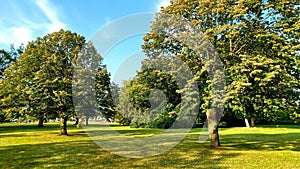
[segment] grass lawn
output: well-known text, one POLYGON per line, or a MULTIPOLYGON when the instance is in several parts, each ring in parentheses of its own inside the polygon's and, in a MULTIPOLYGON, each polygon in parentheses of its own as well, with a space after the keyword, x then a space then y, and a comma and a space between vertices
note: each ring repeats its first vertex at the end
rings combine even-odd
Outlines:
MULTIPOLYGON (((0 168, 103 168, 116 168, 120 169, 135 168, 217 168, 250 169, 267 168, 272 169, 276 168, 293 169, 300 168, 300 126, 263 126, 251 129, 245 128, 224 128, 220 129, 220 137, 222 146, 214 150, 209 148, 209 143, 199 144, 199 137, 200 129, 193 129, 182 142, 170 150, 160 155, 152 157, 135 159, 118 156, 106 151, 94 143, 87 135, 83 129, 77 129, 71 123, 68 127, 68 131, 71 136, 59 136, 59 126, 57 123, 47 124, 42 128, 37 128, 35 124, 9 124, 0 124, 0 168)), ((148 135, 160 133, 160 130, 144 129, 131 129, 127 127, 114 126, 120 132, 131 137, 139 137, 143 135, 148 135)))

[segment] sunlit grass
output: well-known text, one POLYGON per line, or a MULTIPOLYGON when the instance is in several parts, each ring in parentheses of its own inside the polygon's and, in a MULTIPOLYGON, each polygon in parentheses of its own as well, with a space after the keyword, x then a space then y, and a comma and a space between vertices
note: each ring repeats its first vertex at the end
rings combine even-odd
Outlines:
MULTIPOLYGON (((69 124, 68 128, 70 136, 63 136, 59 135, 59 123, 51 123, 42 128, 36 127, 36 124, 0 124, 0 168, 120 168, 194 168, 279 168, 300 168, 300 126, 263 126, 251 129, 245 128, 224 128, 220 129, 221 147, 214 150, 209 147, 209 143, 200 144, 199 139, 200 129, 193 129, 185 139, 172 149, 160 155, 147 158, 135 159, 118 156, 106 151, 94 143, 82 129, 78 129, 74 125, 69 124)), ((150 137, 162 133, 162 129, 136 129, 120 126, 114 126, 114 128, 124 135, 131 137, 150 137)))

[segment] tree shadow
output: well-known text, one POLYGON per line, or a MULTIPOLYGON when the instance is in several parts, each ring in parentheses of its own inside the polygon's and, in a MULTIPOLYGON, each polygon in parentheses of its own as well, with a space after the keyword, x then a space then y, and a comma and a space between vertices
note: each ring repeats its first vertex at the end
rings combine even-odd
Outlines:
MULTIPOLYGON (((300 151, 300 133, 295 132, 283 134, 263 134, 259 133, 235 134, 227 134, 221 135, 221 147, 217 149, 211 149, 208 142, 199 145, 199 131, 202 129, 195 129, 187 137, 174 147, 162 154, 146 158, 128 158, 116 155, 109 152, 92 141, 84 130, 71 130, 71 136, 59 136, 53 137, 39 143, 31 143, 15 145, 0 146, 0 168, 200 168, 214 168, 219 169, 230 168, 230 165, 223 165, 226 160, 230 158, 235 158, 242 155, 241 153, 248 150, 269 151, 287 150, 294 151, 300 151)), ((24 133, 17 130, 20 128, 14 128, 14 130, 8 130, 0 136, 14 139, 18 137, 26 139, 30 135, 32 139, 44 134, 43 133, 35 134, 35 128, 29 127, 24 129, 19 129, 22 131, 29 131, 32 133, 24 133)), ((130 136, 148 134, 154 133, 149 129, 129 130, 125 128, 121 133, 130 136)), ((46 130, 46 129, 40 131, 48 131, 58 130, 57 126, 51 126, 46 130)), ((100 137, 106 137, 105 135, 100 137)))
MULTIPOLYGON (((41 143, 31 143, 15 145, 0 146, 0 168, 218 168, 225 168, 218 166, 219 163, 227 158, 238 156, 238 153, 219 153, 220 150, 212 150, 207 146, 198 144, 194 138, 184 140, 170 150, 162 154, 147 158, 129 158, 116 155, 105 150, 89 139, 87 134, 82 129, 81 131, 71 132, 72 136, 59 136, 51 138, 45 142, 41 141, 41 143), (66 138, 66 141, 58 141, 66 138)), ((25 140, 28 136, 21 132, 15 133, 12 130, 12 133, 7 132, 5 137, 24 137, 25 140)), ((131 130, 124 130, 123 132, 128 134, 132 133, 137 134, 144 134, 151 133, 151 130, 144 129, 135 133, 131 130)), ((31 130, 31 138, 40 137, 34 133, 34 130, 31 130)), ((41 136, 44 133, 40 133, 41 136)))
POLYGON ((44 124, 44 127, 38 127, 37 124, 33 124, 33 123, 28 124, 24 123, 26 124, 20 124, 4 125, 0 125, 0 134, 10 133, 21 132, 31 132, 32 130, 39 131, 58 131, 59 129, 59 124, 53 123, 44 124))
POLYGON ((300 133, 296 133, 274 134, 256 134, 250 133, 252 134, 227 134, 226 136, 222 137, 221 138, 221 142, 223 142, 223 146, 227 149, 236 150, 275 150, 277 151, 284 150, 296 151, 300 151, 300 133))
POLYGON ((211 150, 205 147, 200 149, 195 146, 192 148, 176 148, 157 156, 146 158, 137 159, 122 157, 106 151, 92 142, 90 141, 71 141, 69 142, 63 142, 39 144, 30 144, 0 147, 0 156, 1 168, 84 168, 158 168, 213 168, 220 169, 225 167, 219 167, 218 165, 223 159, 230 158, 239 155, 231 153, 224 155, 215 153, 216 150, 211 150))

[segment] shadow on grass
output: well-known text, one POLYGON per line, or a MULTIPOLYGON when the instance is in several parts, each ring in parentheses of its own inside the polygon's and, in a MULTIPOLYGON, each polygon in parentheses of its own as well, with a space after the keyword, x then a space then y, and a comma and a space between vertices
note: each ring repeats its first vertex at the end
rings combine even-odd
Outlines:
MULTIPOLYGON (((0 146, 0 168, 119 168, 117 169, 124 168, 222 168, 217 166, 221 161, 227 158, 231 158, 239 154, 226 153, 224 154, 219 152, 219 150, 212 150, 206 146, 198 144, 195 140, 185 140, 170 150, 160 155, 147 158, 133 159, 119 156, 106 151, 90 140, 86 133, 82 130, 72 130, 72 126, 70 132, 71 136, 60 136, 57 134, 52 133, 44 134, 44 132, 39 132, 36 134, 36 128, 31 126, 27 126, 23 128, 13 127, 16 130, 10 130, 6 131, 4 140, 7 139, 18 139, 22 140, 27 139, 31 139, 34 141, 15 142, 4 146, 0 146), (23 131, 29 132, 24 134, 23 131)), ((130 135, 131 134, 148 134, 152 131, 147 129, 142 129, 136 133, 132 130, 123 130, 122 133, 130 135)), ((43 131, 51 131, 59 129, 54 126, 45 127, 43 131)))
POLYGON ((215 151, 210 150, 207 148, 203 147, 199 149, 199 145, 194 145, 182 143, 180 146, 161 155, 142 159, 134 159, 122 157, 107 152, 90 141, 69 141, 65 142, 61 142, 40 144, 29 144, 0 147, 0 156, 1 168, 220 168, 217 163, 226 158, 230 158, 238 154, 228 154, 224 155, 220 154, 215 154, 215 151))
POLYGON ((298 125, 259 125, 256 127, 267 128, 275 128, 273 129, 278 128, 284 129, 282 128, 286 129, 290 129, 288 130, 294 129, 299 130, 300 128, 300 126, 298 125))
MULTIPOLYGON (((295 151, 300 151, 300 134, 295 132, 283 134, 262 134, 258 133, 236 134, 227 134, 221 135, 221 141, 222 147, 214 150, 210 148, 208 143, 198 144, 199 135, 196 134, 200 129, 190 135, 172 149, 160 155, 147 158, 135 159, 121 157, 106 151, 90 140, 86 133, 82 130, 77 130, 72 126, 68 126, 71 136, 61 136, 54 134, 50 137, 44 136, 43 132, 39 134, 35 134, 35 130, 46 131, 59 131, 58 124, 53 124, 41 129, 30 126, 21 127, 17 126, 12 130, 5 126, 6 131, 0 131, 8 138, 21 137, 41 140, 37 143, 26 142, 26 144, 9 144, 5 146, 0 146, 0 168, 119 168, 189 168, 210 168, 223 169, 227 167, 220 165, 229 158, 235 158, 241 155, 241 152, 249 150, 268 151, 288 150, 295 151), (45 141, 42 139, 39 137, 45 137, 45 141), (29 132, 24 135, 23 131, 29 132)), ((155 133, 162 130, 143 129, 131 130, 118 128, 118 131, 126 135, 138 135, 155 133)))
POLYGON ((286 133, 284 134, 227 134, 226 136, 222 137, 221 136, 221 141, 226 149, 250 150, 277 150, 275 151, 281 150, 300 151, 300 133, 286 133))
POLYGON ((5 124, 0 125, 0 134, 10 133, 19 132, 31 132, 32 130, 37 131, 52 131, 59 130, 59 124, 57 123, 48 123, 44 124, 44 127, 38 127, 37 124, 31 123, 19 123, 15 124, 11 123, 12 124, 7 123, 5 124))
MULTIPOLYGON (((44 168, 48 167, 53 168, 63 168, 68 167, 79 168, 75 166, 88 166, 94 163, 99 164, 96 159, 110 158, 108 153, 103 153, 103 150, 92 143, 88 141, 68 141, 66 142, 49 143, 41 144, 29 144, 10 146, 4 147, 0 147, 0 159, 2 165, 1 168, 44 168)), ((60 137, 65 137, 64 135, 60 137)), ((102 161, 106 162, 107 160, 102 161)))

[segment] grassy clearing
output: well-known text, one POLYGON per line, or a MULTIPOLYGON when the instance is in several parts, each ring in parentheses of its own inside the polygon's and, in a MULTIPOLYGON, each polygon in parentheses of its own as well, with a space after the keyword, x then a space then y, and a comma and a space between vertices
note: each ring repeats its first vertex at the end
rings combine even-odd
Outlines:
MULTIPOLYGON (((289 169, 300 168, 300 126, 263 126, 251 129, 243 128, 226 128, 220 129, 221 142, 222 147, 215 150, 210 149, 208 143, 198 144, 200 129, 193 129, 185 139, 179 144, 170 150, 160 155, 148 158, 136 159, 121 157, 106 151, 91 141, 83 129, 76 129, 71 123, 68 127, 71 136, 59 136, 59 125, 55 123, 47 125, 43 128, 38 128, 31 124, 0 124, 0 168, 119 168, 117 169, 128 168, 218 168, 222 169, 229 168, 282 168, 289 169)), ((132 129, 128 127, 123 127, 115 126, 116 130, 125 135, 132 137, 150 136, 161 133, 163 130, 141 129, 132 129)))

